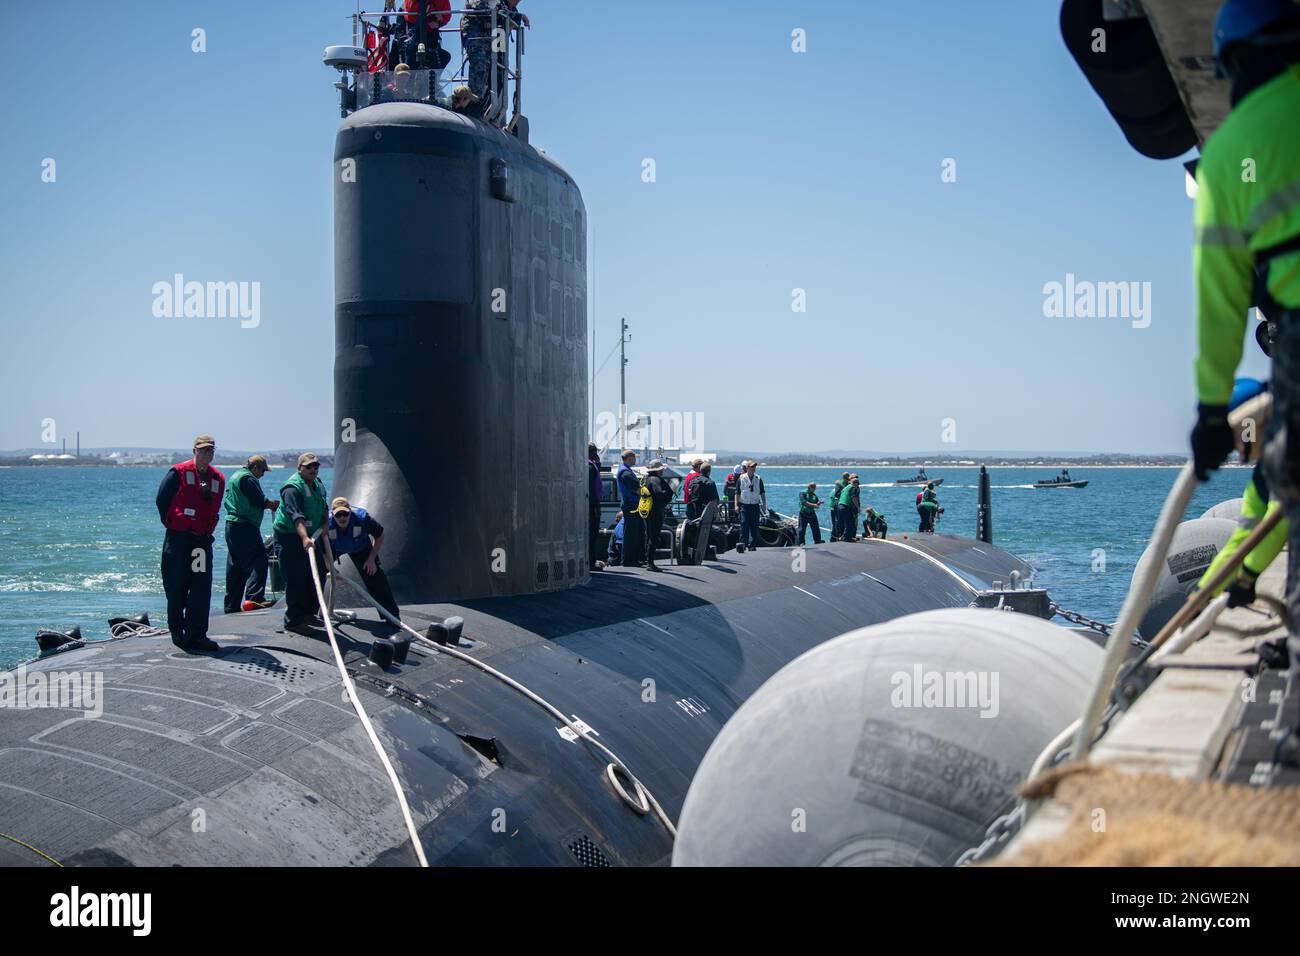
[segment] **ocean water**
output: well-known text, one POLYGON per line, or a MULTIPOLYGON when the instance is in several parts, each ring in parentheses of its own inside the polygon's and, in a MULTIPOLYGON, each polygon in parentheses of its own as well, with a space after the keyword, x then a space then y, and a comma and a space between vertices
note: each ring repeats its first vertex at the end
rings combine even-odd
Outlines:
MULTIPOLYGON (((165 603, 158 569, 163 531, 153 502, 164 468, 0 468, 0 668, 36 656, 35 631, 43 626, 61 631, 80 624, 86 637, 106 636, 106 618, 148 611, 154 623, 165 625, 165 603)), ((1052 475, 1050 468, 991 468, 994 542, 1033 565, 1037 584, 1047 587, 1058 604, 1108 622, 1117 616, 1135 564, 1143 551, 1177 470, 1157 468, 1071 468, 1071 476, 1091 482, 1086 489, 1033 489, 1032 482, 1052 475), (1104 569, 1096 569, 1099 549, 1104 555, 1104 569)), ((865 503, 886 514, 892 535, 916 531, 915 488, 893 486, 904 470, 859 468, 865 503)), ((929 477, 945 479, 937 491, 945 512, 937 529, 942 533, 974 535, 978 467, 931 468, 929 477)), ((770 508, 795 516, 798 492, 814 480, 824 498, 842 469, 762 468, 770 508)), ((1198 489, 1187 514, 1193 518, 1224 499, 1239 497, 1249 478, 1248 468, 1224 469, 1198 489)), ((215 542, 214 618, 220 614, 226 557, 221 526, 215 542)), ((288 473, 277 469, 262 483, 269 494, 288 473)), ((327 469, 321 474, 329 489, 332 475, 327 469)), ((825 537, 829 522, 822 508, 825 537)))

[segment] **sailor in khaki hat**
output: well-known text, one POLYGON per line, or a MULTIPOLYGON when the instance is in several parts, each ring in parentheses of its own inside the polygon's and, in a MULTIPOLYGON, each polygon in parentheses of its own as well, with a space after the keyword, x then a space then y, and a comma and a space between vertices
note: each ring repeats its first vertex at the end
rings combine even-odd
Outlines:
MULTIPOLYGON (((285 629, 314 636, 313 623, 323 626, 317 614, 318 606, 308 560, 319 560, 313 537, 324 526, 327 516, 327 499, 324 484, 319 478, 320 463, 315 453, 307 452, 299 456, 297 470, 280 489, 280 504, 272 523, 280 565, 285 581, 285 629)), ((321 562, 317 564, 323 578, 326 569, 321 562)))
POLYGON ((269 469, 266 457, 255 453, 229 478, 223 501, 227 555, 224 609, 227 614, 270 607, 274 602, 266 600, 265 590, 268 572, 268 560, 260 529, 266 510, 274 512, 279 503, 266 497, 259 482, 269 469))
POLYGON ((166 530, 162 552, 161 573, 167 600, 168 626, 173 643, 187 651, 214 651, 220 647, 207 637, 212 584, 213 532, 219 519, 225 487, 225 478, 212 464, 215 454, 215 440, 207 434, 195 437, 192 458, 167 470, 156 497, 156 506, 166 530))

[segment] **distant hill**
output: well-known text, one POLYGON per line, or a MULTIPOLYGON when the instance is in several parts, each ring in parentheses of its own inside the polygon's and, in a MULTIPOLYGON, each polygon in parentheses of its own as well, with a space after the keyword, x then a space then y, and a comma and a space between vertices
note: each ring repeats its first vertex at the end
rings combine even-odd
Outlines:
POLYGON ((891 452, 848 450, 832 450, 813 452, 778 452, 722 450, 716 453, 718 463, 734 463, 746 458, 752 458, 768 465, 807 466, 811 467, 850 465, 905 468, 984 465, 1101 466, 1128 465, 1181 465, 1187 461, 1186 453, 1155 453, 1145 454, 1054 451, 1043 452, 974 450, 959 452, 891 452))
MULTIPOLYGON (((107 457, 115 452, 124 455, 182 454, 188 457, 192 449, 187 448, 183 449, 149 446, 108 446, 81 449, 82 456, 94 455, 100 457, 107 457)), ((323 454, 334 455, 334 448, 308 447, 296 449, 250 449, 246 450, 234 449, 218 446, 218 454, 224 460, 228 458, 239 458, 244 459, 255 453, 269 456, 273 454, 278 456, 292 452, 295 456, 303 452, 311 451, 319 455, 323 454)), ((0 456, 9 457, 29 456, 33 454, 56 454, 62 451, 62 445, 41 445, 43 446, 9 450, 0 450, 0 456)))
MULTIPOLYGON (((64 453, 60 445, 0 451, 0 465, 13 466, 54 466, 77 467, 112 465, 135 466, 162 466, 186 460, 192 456, 192 449, 173 449, 143 446, 126 446, 82 448, 80 458, 70 452, 64 453)), ((218 445, 216 463, 220 467, 238 467, 253 453, 264 455, 272 466, 278 465, 293 466, 302 452, 309 451, 316 453, 325 467, 332 467, 334 459, 333 449, 315 448, 264 450, 225 449, 218 445)))
POLYGON ((720 459, 725 455, 741 457, 784 457, 797 456, 807 458, 864 458, 868 459, 949 461, 1000 458, 1027 460, 1046 458, 1093 459, 1130 458, 1157 458, 1186 457, 1186 452, 1117 453, 1074 450, 1003 450, 996 449, 887 451, 866 449, 833 449, 803 452, 759 450, 742 452, 729 449, 718 453, 720 459))
MULTIPOLYGON (((822 467, 855 466, 896 467, 901 468, 986 465, 1055 466, 1072 467, 1130 465, 1182 465, 1187 459, 1186 453, 1103 453, 1080 451, 964 450, 892 452, 888 451, 832 449, 812 452, 765 451, 722 449, 715 453, 719 464, 729 466, 747 458, 754 458, 767 465, 822 467)), ((62 446, 43 446, 0 452, 0 465, 47 465, 79 466, 112 464, 157 465, 174 463, 189 458, 192 450, 147 446, 112 446, 81 449, 81 458, 69 457, 32 461, 32 455, 61 456, 62 446)), ((221 466, 239 465, 252 453, 264 454, 272 464, 293 465, 301 451, 313 451, 327 468, 333 466, 333 449, 319 447, 269 450, 228 449, 219 446, 217 464, 221 466)))

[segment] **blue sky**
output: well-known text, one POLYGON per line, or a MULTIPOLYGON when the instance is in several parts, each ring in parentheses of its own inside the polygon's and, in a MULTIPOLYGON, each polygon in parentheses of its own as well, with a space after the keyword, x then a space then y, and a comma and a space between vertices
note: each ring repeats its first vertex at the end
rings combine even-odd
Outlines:
MULTIPOLYGON (((629 403, 634 409, 702 412, 706 446, 768 450, 980 448, 1179 452, 1194 414, 1190 204, 1178 161, 1147 161, 1129 148, 1061 44, 1054 2, 896 4, 866 0, 722 0, 664 8, 621 0, 523 0, 531 19, 524 91, 534 142, 563 162, 583 190, 591 225, 595 353, 602 360, 616 340, 620 315, 632 325, 629 403), (1044 318, 1043 286, 1070 273, 1082 280, 1151 282, 1151 326, 1135 330, 1127 319, 1044 318), (940 445, 942 420, 956 420, 956 443, 940 445), (792 29, 806 30, 807 53, 791 52, 792 29), (956 159, 957 182, 941 182, 941 162, 956 159), (791 312, 793 289, 806 290, 807 312, 791 312), (657 182, 642 182, 643 159, 655 159, 657 182)), ((319 62, 324 45, 350 41, 350 3, 321 0, 66 2, 67 18, 94 23, 94 49, 118 50, 123 64, 90 63, 51 35, 43 59, 9 74, 0 151, 0 275, 4 288, 4 405, 0 449, 39 445, 43 418, 87 445, 184 445, 200 430, 232 448, 274 448, 331 444, 333 341, 331 155, 338 118, 333 72, 319 62), (261 282, 261 325, 248 330, 231 320, 155 318, 151 287, 178 272, 188 279, 261 282), (193 28, 206 30, 207 53, 191 52, 193 28), (40 181, 44 158, 57 161, 57 182, 40 181)), ((617 406, 617 361, 596 380, 596 409, 617 406)), ((1251 344, 1246 371, 1267 368, 1251 344)))

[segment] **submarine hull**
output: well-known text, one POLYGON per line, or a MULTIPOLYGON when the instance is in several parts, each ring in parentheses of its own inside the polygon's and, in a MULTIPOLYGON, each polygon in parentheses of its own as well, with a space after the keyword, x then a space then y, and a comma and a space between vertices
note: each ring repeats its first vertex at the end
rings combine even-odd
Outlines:
MULTIPOLYGON (((223 649, 214 655, 186 655, 162 637, 94 643, 28 664, 28 672, 101 674, 104 688, 101 715, 58 709, 9 709, 0 715, 0 816, 7 832, 63 863, 137 865, 408 865, 416 862, 386 777, 346 701, 327 642, 277 631, 280 611, 215 616, 211 633, 223 649)), ((900 544, 880 541, 807 547, 806 570, 795 571, 786 549, 761 549, 696 567, 672 566, 659 575, 628 569, 593 574, 585 585, 556 593, 403 607, 403 618, 418 629, 454 613, 466 618, 461 650, 504 672, 591 727, 677 820, 695 769, 724 724, 760 686, 790 660, 840 633, 921 610, 968 605, 972 585, 1029 573, 1023 562, 988 544, 941 534, 900 544)), ((429 862, 444 865, 648 865, 668 862, 672 840, 654 815, 640 816, 618 798, 605 776, 605 759, 563 734, 550 714, 474 666, 416 645, 405 664, 382 670, 366 661, 371 640, 384 630, 373 611, 359 610, 357 624, 339 627, 340 642, 368 712, 402 780, 429 862)), ((39 855, 0 840, 0 864, 49 865, 39 855)))
POLYGON ((384 561, 396 594, 402 601, 431 601, 537 593, 573 586, 586 578, 586 228, 583 201, 574 182, 554 161, 502 131, 436 107, 411 102, 369 106, 341 123, 335 148, 335 403, 336 465, 332 493, 366 507, 385 527, 384 561))

